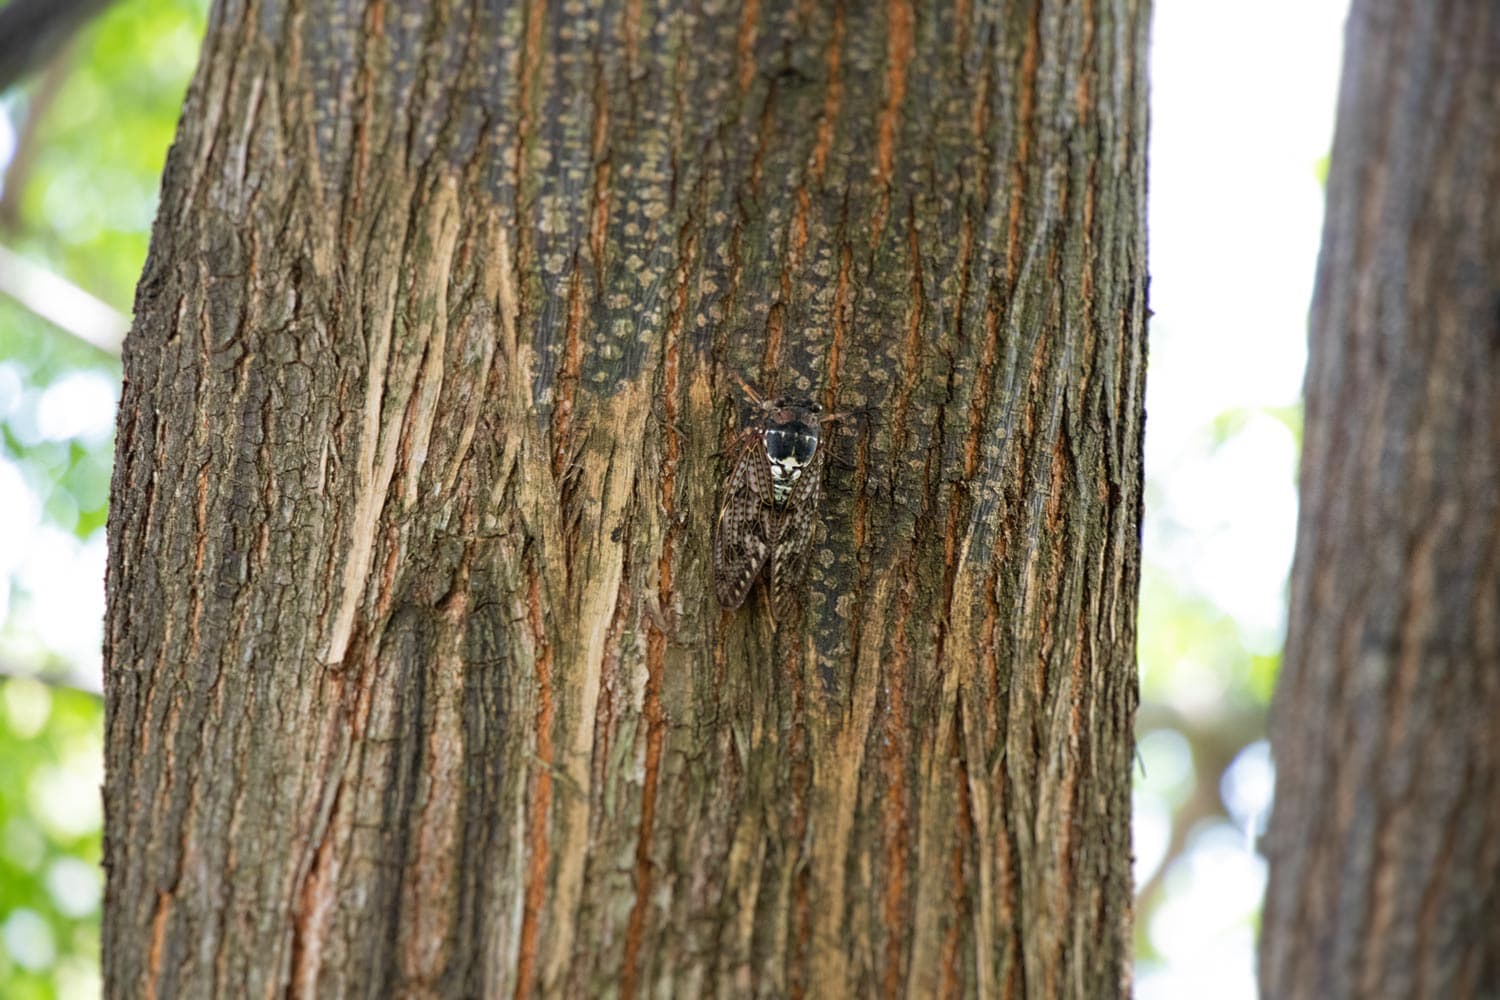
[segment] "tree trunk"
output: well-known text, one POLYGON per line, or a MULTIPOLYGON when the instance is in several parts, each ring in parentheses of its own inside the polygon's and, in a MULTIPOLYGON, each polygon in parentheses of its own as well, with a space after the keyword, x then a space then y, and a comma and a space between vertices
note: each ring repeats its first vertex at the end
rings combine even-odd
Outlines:
POLYGON ((111 996, 1124 995, 1130 947, 1130 793, 1144 346, 1145 3, 806 4, 250 4, 219 0, 164 183, 161 211, 127 347, 110 526, 105 977, 111 996), (737 613, 718 608, 708 567, 723 448, 748 412, 730 375, 869 412, 833 437, 820 532, 799 612, 773 625, 762 589, 737 613))
POLYGON ((1261 955, 1261 990, 1268 997, 1489 997, 1500 995, 1500 688, 1500 285, 1500 8, 1484 0, 1356 0, 1350 19, 1322 252, 1312 314, 1300 520, 1286 657, 1273 712, 1272 743, 1277 769, 1276 803, 1267 840, 1271 864, 1261 955))

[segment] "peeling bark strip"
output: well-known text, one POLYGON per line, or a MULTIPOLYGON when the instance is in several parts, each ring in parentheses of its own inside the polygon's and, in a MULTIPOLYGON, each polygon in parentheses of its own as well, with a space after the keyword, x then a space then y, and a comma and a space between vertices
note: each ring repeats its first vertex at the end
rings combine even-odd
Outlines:
POLYGON ((1130 939, 1129 797, 1144 351, 1145 4, 1135 2, 891 3, 349 3, 219 0, 164 183, 163 204, 127 347, 110 528, 105 979, 117 996, 1112 996, 1126 993, 1130 939), (709 546, 724 443, 746 416, 730 375, 877 417, 831 435, 825 501, 800 614, 773 631, 762 593, 733 615, 715 605, 709 546))
POLYGON ((1500 261, 1500 9, 1488 2, 1356 0, 1350 14, 1323 241, 1311 319, 1299 528, 1286 653, 1272 714, 1277 797, 1266 841, 1271 867, 1260 956, 1261 990, 1267 997, 1495 997, 1500 988, 1500 650, 1500 261))

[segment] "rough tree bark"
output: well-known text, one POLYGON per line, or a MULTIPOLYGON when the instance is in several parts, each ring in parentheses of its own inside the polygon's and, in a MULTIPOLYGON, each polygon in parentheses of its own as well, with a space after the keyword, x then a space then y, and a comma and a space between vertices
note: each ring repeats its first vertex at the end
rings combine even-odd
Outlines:
POLYGON ((1500 300, 1500 8, 1481 0, 1356 0, 1350 18, 1321 259, 1312 313, 1300 519, 1286 656, 1271 722, 1278 791, 1267 840, 1271 867, 1261 952, 1261 990, 1268 997, 1486 997, 1500 995, 1500 703, 1500 300))
POLYGON ((778 3, 220 3, 167 170, 159 219, 127 347, 110 526, 105 977, 111 995, 1017 995, 1098 997, 1125 993, 1130 943, 1129 805, 1144 351, 1145 2, 778 3), (730 372, 871 413, 840 434, 802 613, 773 629, 762 593, 737 614, 717 608, 707 568, 721 446, 742 414, 730 372))

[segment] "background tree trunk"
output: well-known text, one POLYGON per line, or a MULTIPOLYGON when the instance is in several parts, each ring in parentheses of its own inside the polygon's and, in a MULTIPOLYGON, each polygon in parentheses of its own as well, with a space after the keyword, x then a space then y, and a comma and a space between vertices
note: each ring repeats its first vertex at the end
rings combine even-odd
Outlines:
POLYGON ((1143 378, 1145 3, 960 3, 939 11, 893 3, 250 4, 220 0, 164 182, 163 204, 127 347, 110 526, 105 977, 110 995, 1010 995, 1099 997, 1126 993, 1130 944, 1130 791, 1143 378), (742 410, 730 372, 872 414, 839 435, 802 613, 773 630, 762 591, 737 614, 717 607, 708 571, 721 448, 742 410))
POLYGON ((1500 8, 1478 0, 1356 0, 1350 18, 1323 245, 1312 315, 1300 521, 1286 657, 1273 710, 1272 742, 1277 771, 1276 801, 1267 841, 1271 864, 1261 955, 1261 990, 1268 997, 1475 997, 1500 995, 1500 620, 1500 284, 1500 8))

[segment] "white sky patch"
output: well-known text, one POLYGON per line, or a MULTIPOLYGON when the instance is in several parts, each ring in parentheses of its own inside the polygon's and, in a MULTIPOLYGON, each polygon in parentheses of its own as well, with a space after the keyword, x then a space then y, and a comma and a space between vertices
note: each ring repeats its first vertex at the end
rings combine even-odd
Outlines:
POLYGON ((29 487, 23 474, 17 466, 0 456, 0 522, 5 523, 5 530, 0 531, 0 626, 9 619, 11 604, 11 582, 14 574, 24 559, 29 541, 33 536, 41 512, 38 497, 29 487))
POLYGON ((1132 797, 1132 848, 1134 855, 1133 875, 1135 884, 1140 886, 1153 876, 1164 860, 1169 845, 1171 829, 1171 810, 1160 796, 1136 791, 1132 797))
POLYGON ((1284 585, 1293 550, 1297 510, 1294 474, 1298 449, 1291 431, 1279 420, 1256 411, 1221 445, 1188 452, 1170 464, 1170 475, 1160 482, 1150 531, 1151 559, 1168 564, 1177 582, 1197 589, 1232 617, 1267 653, 1279 647, 1284 621, 1284 585))
MULTIPOLYGON (((24 634, 74 666, 74 673, 97 681, 101 672, 102 625, 104 610, 104 578, 107 549, 104 531, 95 531, 85 543, 53 526, 41 525, 21 541, 25 551, 16 578, 24 592, 24 634)), ((17 658, 24 662, 36 662, 41 656, 23 653, 17 658)))
POLYGON ((1132 825, 1135 882, 1138 886, 1151 877, 1164 861, 1170 840, 1173 809, 1183 803, 1193 789, 1194 771, 1190 744, 1176 730, 1158 729, 1144 735, 1138 743, 1136 765, 1133 770, 1132 825))
POLYGON ((33 817, 58 840, 90 834, 100 829, 102 822, 102 799, 99 791, 103 781, 103 754, 102 733, 70 746, 66 756, 56 764, 38 769, 30 775, 27 798, 33 817))
POLYGON ((11 911, 0 926, 0 941, 9 957, 24 968, 34 971, 43 971, 52 965, 56 955, 56 944, 49 924, 41 915, 30 909, 18 908, 11 911))
POLYGON ((1221 798, 1230 814, 1240 826, 1249 846, 1264 832, 1271 804, 1274 784, 1274 768, 1268 741, 1260 739, 1243 749, 1222 776, 1220 783, 1221 798))
POLYGON ((49 866, 45 880, 49 892, 55 904, 62 913, 74 917, 84 917, 98 910, 102 896, 103 882, 102 871, 98 865, 89 864, 75 857, 61 857, 49 866))
POLYGON ((1266 869, 1264 861, 1246 846, 1242 832, 1221 821, 1202 825, 1191 836, 1189 849, 1167 875, 1167 894, 1147 926, 1151 942, 1166 962, 1139 969, 1136 996, 1142 1000, 1174 1000, 1179 997, 1253 1000, 1256 994, 1254 975, 1254 917, 1264 890, 1266 869))
POLYGON ((1159 367, 1196 372, 1197 378, 1176 385, 1170 397, 1152 402, 1178 404, 1207 416, 1228 406, 1296 402, 1300 390, 1306 319, 1321 225, 1322 191, 1317 169, 1330 147, 1345 0, 1279 0, 1253 5, 1164 0, 1157 4, 1153 38, 1150 202, 1152 302, 1161 336, 1152 346, 1152 376, 1162 375, 1159 367))
POLYGON ((21 367, 13 362, 0 362, 0 419, 8 418, 20 405, 24 390, 21 367))
POLYGON ((102 442, 112 431, 117 403, 118 379, 99 372, 84 370, 61 376, 43 392, 37 404, 36 425, 41 437, 48 440, 82 439, 84 443, 102 442))
POLYGON ((11 120, 11 106, 9 102, 0 102, 0 192, 3 192, 3 167, 8 166, 15 150, 16 142, 16 134, 14 126, 11 120))

